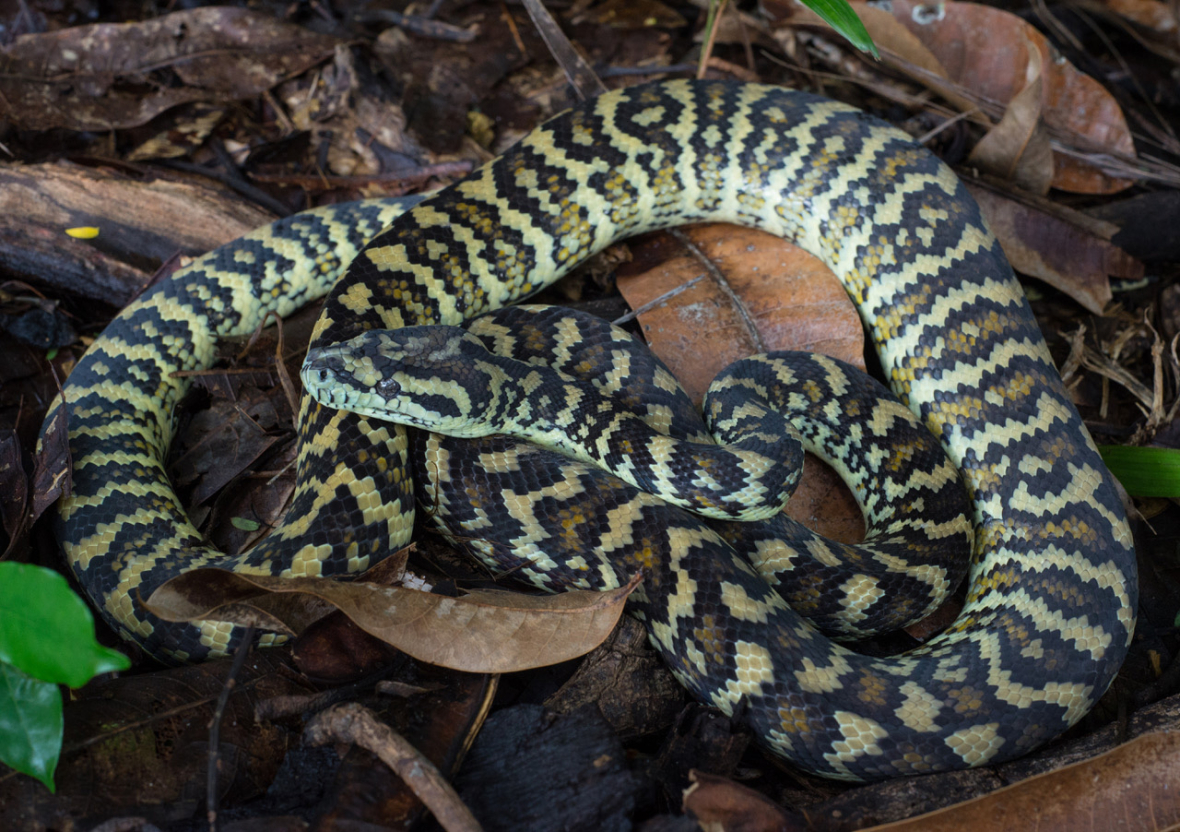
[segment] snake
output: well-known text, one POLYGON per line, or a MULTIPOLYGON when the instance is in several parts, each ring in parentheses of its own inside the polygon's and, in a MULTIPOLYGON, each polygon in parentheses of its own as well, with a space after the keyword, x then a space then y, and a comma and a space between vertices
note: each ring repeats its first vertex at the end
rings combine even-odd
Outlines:
POLYGON ((328 294, 312 335, 313 350, 344 342, 370 331, 459 322, 525 299, 616 240, 654 229, 700 221, 729 221, 783 236, 819 257, 839 277, 861 317, 889 387, 928 428, 956 466, 969 502, 973 541, 966 600, 958 619, 934 639, 897 656, 872 657, 833 641, 795 613, 751 566, 689 514, 575 459, 534 466, 548 450, 482 439, 502 494, 536 510, 578 514, 576 500, 551 505, 548 495, 595 490, 615 493, 636 512, 611 536, 612 513, 592 516, 582 541, 604 541, 620 575, 641 570, 644 577, 637 610, 656 649, 693 695, 742 720, 766 748, 806 771, 845 780, 873 780, 1001 762, 1037 748, 1077 722, 1110 687, 1132 639, 1138 595, 1133 543, 1120 495, 1058 373, 1021 287, 970 194, 950 169, 908 135, 859 110, 809 93, 760 84, 675 80, 610 92, 548 120, 495 160, 416 205, 368 201, 299 213, 201 257, 124 309, 81 358, 45 418, 43 443, 66 425, 73 489, 57 505, 56 533, 81 588, 108 623, 152 655, 171 662, 200 660, 232 649, 239 634, 227 623, 168 624, 147 614, 139 601, 166 579, 199 565, 290 577, 358 574, 410 539, 415 513, 414 473, 463 477, 434 437, 302 397, 299 409, 296 486, 283 521, 249 551, 232 556, 210 547, 190 522, 165 472, 173 410, 187 386, 187 371, 210 365, 218 338, 253 331, 272 311, 284 316, 317 294, 328 294))
MULTIPOLYGON (((964 576, 970 556, 971 529, 958 472, 929 431, 884 386, 855 367, 828 356, 792 351, 753 356, 731 364, 712 384, 700 412, 664 364, 630 333, 574 308, 509 306, 454 327, 435 325, 368 331, 347 341, 309 350, 301 373, 307 393, 324 404, 459 439, 505 435, 595 466, 633 487, 601 490, 594 475, 565 465, 568 503, 555 496, 504 498, 512 485, 495 483, 500 466, 466 443, 440 443, 447 464, 415 473, 418 496, 437 530, 497 572, 515 575, 546 591, 614 588, 617 571, 637 564, 603 553, 616 547, 600 542, 588 547, 580 536, 597 525, 608 534, 647 526, 638 509, 647 494, 713 521, 708 526, 755 567, 788 603, 822 632, 838 640, 864 639, 914 624, 934 611, 964 576), (782 513, 802 470, 804 450, 813 452, 852 484, 867 527, 862 543, 849 546, 823 537, 782 513), (554 557, 555 539, 568 539, 571 551, 554 557), (595 524, 586 518, 608 513, 613 520, 595 524), (571 486, 576 482, 593 482, 591 490, 571 486)), ((681 516, 676 524, 682 530, 698 525, 681 516)))

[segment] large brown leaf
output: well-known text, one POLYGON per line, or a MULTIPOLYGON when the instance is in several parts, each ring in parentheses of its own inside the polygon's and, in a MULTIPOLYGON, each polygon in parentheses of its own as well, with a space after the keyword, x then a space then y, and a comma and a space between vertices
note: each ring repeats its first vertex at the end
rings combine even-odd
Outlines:
POLYGON ((791 349, 821 352, 864 368, 863 333, 857 312, 833 273, 817 258, 778 237, 755 230, 722 224, 683 228, 683 233, 698 250, 700 257, 668 235, 656 235, 632 245, 633 261, 619 269, 619 288, 633 309, 638 309, 645 340, 677 377, 691 398, 699 403, 713 377, 732 362, 757 352, 791 349), (659 299, 682 289, 663 303, 659 299))
POLYGON ((1037 277, 1065 293, 1094 314, 1101 314, 1112 297, 1108 275, 1126 279, 1139 279, 1145 273, 1143 264, 1109 241, 1118 227, 1027 194, 1020 201, 981 182, 968 185, 1013 267, 1019 272, 1037 277))
POLYGON ((514 672, 559 663, 588 653, 608 636, 622 613, 627 596, 637 587, 638 579, 610 592, 575 591, 542 596, 483 590, 453 598, 412 589, 321 578, 286 578, 244 575, 216 569, 197 569, 172 579, 156 590, 144 604, 152 613, 168 621, 220 620, 259 626, 290 635, 297 633, 335 606, 362 629, 419 660, 444 667, 476 673, 514 672))

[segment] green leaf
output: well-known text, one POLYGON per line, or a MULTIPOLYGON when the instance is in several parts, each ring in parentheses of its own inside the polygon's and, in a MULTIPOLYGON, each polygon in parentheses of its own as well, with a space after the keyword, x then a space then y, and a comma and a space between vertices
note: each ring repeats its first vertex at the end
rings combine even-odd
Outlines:
POLYGON ((859 18, 846 0, 802 0, 802 2, 853 44, 857 49, 871 53, 875 59, 881 57, 859 18))
POLYGON ((1106 445, 1099 448, 1100 454, 1110 470, 1132 496, 1141 497, 1160 497, 1171 498, 1180 497, 1180 450, 1152 447, 1114 446, 1106 445))
POLYGON ((123 654, 102 646, 95 641, 93 616, 84 601, 71 590, 65 578, 57 572, 37 566, 10 562, 0 562, 0 661, 13 665, 34 678, 75 688, 81 687, 96 674, 130 668, 130 662, 123 654))
POLYGON ((0 761, 16 770, 34 777, 44 784, 51 792, 55 791, 53 775, 59 760, 64 726, 61 694, 57 685, 31 678, 11 665, 0 663, 0 761))
POLYGON ((234 516, 230 518, 231 525, 235 528, 243 531, 252 532, 257 531, 260 527, 260 523, 256 521, 241 517, 234 516))

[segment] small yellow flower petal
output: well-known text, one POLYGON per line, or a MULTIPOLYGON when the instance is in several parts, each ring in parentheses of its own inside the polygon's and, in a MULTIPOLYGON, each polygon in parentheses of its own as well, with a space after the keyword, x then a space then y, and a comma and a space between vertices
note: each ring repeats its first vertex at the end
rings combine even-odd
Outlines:
POLYGON ((86 226, 88 227, 77 227, 65 229, 65 233, 73 238, 82 239, 91 239, 96 238, 99 234, 99 228, 86 226))

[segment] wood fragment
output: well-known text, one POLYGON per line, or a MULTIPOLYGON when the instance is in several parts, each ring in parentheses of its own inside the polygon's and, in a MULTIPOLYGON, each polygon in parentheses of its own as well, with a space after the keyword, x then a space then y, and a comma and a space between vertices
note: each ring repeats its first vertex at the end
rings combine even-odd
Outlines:
POLYGON ((330 742, 345 742, 359 745, 377 756, 405 782, 430 810, 443 828, 449 832, 481 832, 482 827, 436 767, 393 729, 377 720, 371 711, 358 704, 350 703, 334 707, 312 718, 304 732, 304 741, 311 745, 323 745, 330 742))

